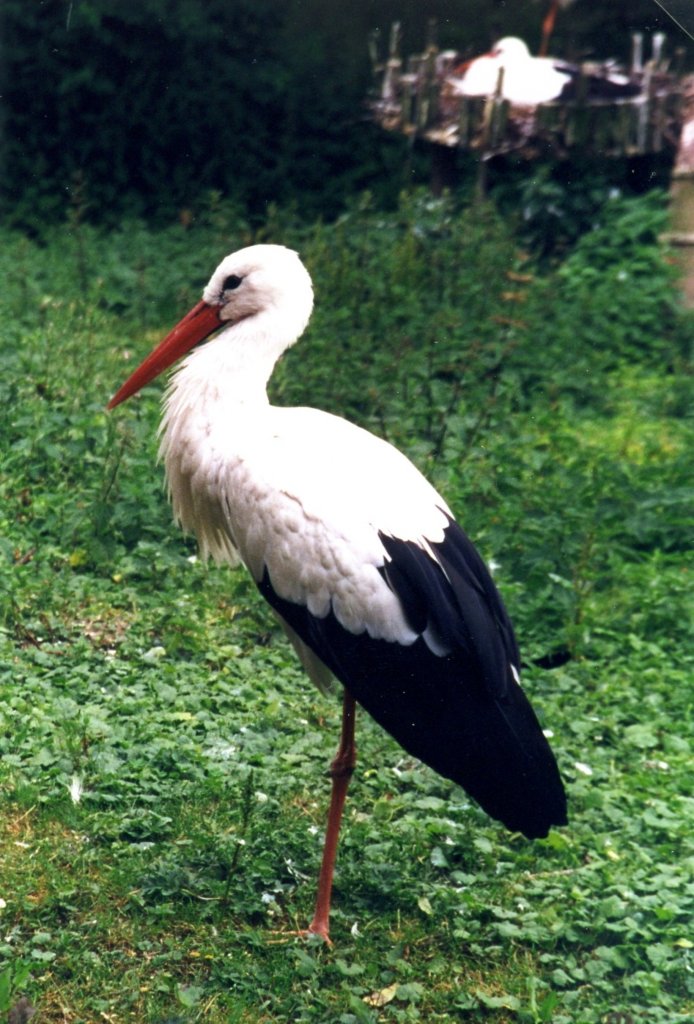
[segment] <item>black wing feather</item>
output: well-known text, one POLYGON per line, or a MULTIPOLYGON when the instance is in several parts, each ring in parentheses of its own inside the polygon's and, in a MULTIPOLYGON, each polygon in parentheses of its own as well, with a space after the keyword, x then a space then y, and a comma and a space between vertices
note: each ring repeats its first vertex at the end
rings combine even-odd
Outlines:
POLYGON ((451 520, 441 543, 430 545, 435 558, 416 543, 382 535, 387 558, 381 574, 400 600, 410 628, 421 634, 428 627, 449 653, 436 655, 421 636, 411 645, 372 639, 367 633, 353 634, 342 627, 332 611, 322 619, 314 616, 303 606, 278 597, 266 572, 259 586, 266 599, 374 718, 410 753, 464 787, 490 815, 531 838, 545 836, 552 825, 566 824, 566 801, 555 759, 525 693, 513 678, 511 663, 518 669, 520 661, 511 623, 485 564, 463 531, 451 520))
POLYGON ((484 677, 491 692, 505 693, 510 680, 509 665, 520 671, 520 655, 512 624, 499 593, 483 560, 470 540, 457 523, 450 519, 444 541, 433 546, 437 559, 450 582, 461 617, 473 634, 484 677))

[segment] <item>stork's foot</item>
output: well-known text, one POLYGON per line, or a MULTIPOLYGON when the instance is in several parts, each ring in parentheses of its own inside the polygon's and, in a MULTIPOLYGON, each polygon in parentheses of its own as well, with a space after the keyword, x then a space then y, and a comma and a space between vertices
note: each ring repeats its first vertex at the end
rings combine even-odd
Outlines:
POLYGON ((315 936, 331 946, 332 946, 332 942, 329 936, 329 929, 328 920, 320 921, 314 918, 306 934, 309 936, 315 936))
POLYGON ((300 938, 306 940, 318 939, 325 943, 328 947, 332 947, 333 943, 329 936, 327 929, 324 931, 317 931, 312 928, 291 930, 287 929, 272 930, 270 934, 279 938, 269 940, 272 944, 277 943, 277 944, 287 942, 295 938, 300 938))

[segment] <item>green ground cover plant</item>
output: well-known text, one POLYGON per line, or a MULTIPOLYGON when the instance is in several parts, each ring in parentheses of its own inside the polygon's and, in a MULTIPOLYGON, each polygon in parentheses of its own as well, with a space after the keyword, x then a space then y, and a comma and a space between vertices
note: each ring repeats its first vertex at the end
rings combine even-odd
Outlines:
POLYGON ((198 222, 153 233, 135 221, 105 235, 73 217, 38 240, 2 235, 0 450, 0 1018, 26 996, 41 1022, 194 1022, 360 1024, 450 1021, 537 1024, 674 1024, 692 1019, 691 702, 691 321, 677 308, 675 269, 658 239, 665 225, 662 197, 614 201, 559 266, 539 272, 491 208, 459 209, 451 202, 414 194, 386 215, 363 196, 334 225, 305 225, 278 209, 254 232, 213 196, 198 222), (111 416, 104 404, 143 353, 190 307, 220 256, 254 239, 299 247, 314 277, 318 306, 305 338, 282 362, 273 381, 274 401, 312 404, 346 415, 402 447, 440 488, 494 569, 522 643, 526 687, 552 739, 569 792, 570 826, 532 844, 490 821, 458 789, 414 762, 362 714, 358 727, 360 761, 348 802, 336 877, 332 948, 290 935, 310 917, 328 795, 326 772, 339 730, 339 702, 315 693, 245 575, 200 564, 193 544, 173 527, 155 460, 160 383, 111 416))

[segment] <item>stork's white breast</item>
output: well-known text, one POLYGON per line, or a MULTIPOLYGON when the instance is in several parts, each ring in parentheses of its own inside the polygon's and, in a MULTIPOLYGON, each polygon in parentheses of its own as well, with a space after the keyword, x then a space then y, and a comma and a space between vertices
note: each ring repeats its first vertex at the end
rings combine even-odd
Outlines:
POLYGON ((447 521, 445 503, 415 467, 400 452, 382 440, 340 418, 312 409, 267 406, 222 417, 219 410, 172 417, 165 423, 162 447, 175 514, 184 527, 197 533, 203 551, 220 560, 232 560, 235 549, 257 581, 267 569, 273 589, 280 597, 307 606, 312 614, 322 618, 332 609, 341 624, 353 633, 367 632, 375 638, 411 643, 417 638, 405 621, 400 604, 378 571, 386 557, 378 532, 424 544, 441 541, 447 521))

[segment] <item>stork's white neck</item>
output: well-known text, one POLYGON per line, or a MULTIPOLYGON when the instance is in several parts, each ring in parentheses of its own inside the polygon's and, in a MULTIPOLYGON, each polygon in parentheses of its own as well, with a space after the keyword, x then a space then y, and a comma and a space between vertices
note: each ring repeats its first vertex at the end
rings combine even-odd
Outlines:
POLYGON ((172 377, 166 399, 164 429, 171 420, 195 411, 202 412, 212 404, 222 403, 230 415, 236 408, 240 412, 268 405, 267 385, 275 365, 282 353, 295 342, 305 325, 288 318, 281 321, 275 310, 266 310, 229 325, 211 340, 189 354, 172 377))
POLYGON ((228 406, 262 405, 267 402, 266 392, 267 384, 279 354, 274 348, 265 344, 255 344, 253 340, 235 335, 236 326, 227 329, 189 355, 172 376, 166 399, 167 413, 183 399, 188 409, 201 408, 213 401, 222 401, 228 406))

